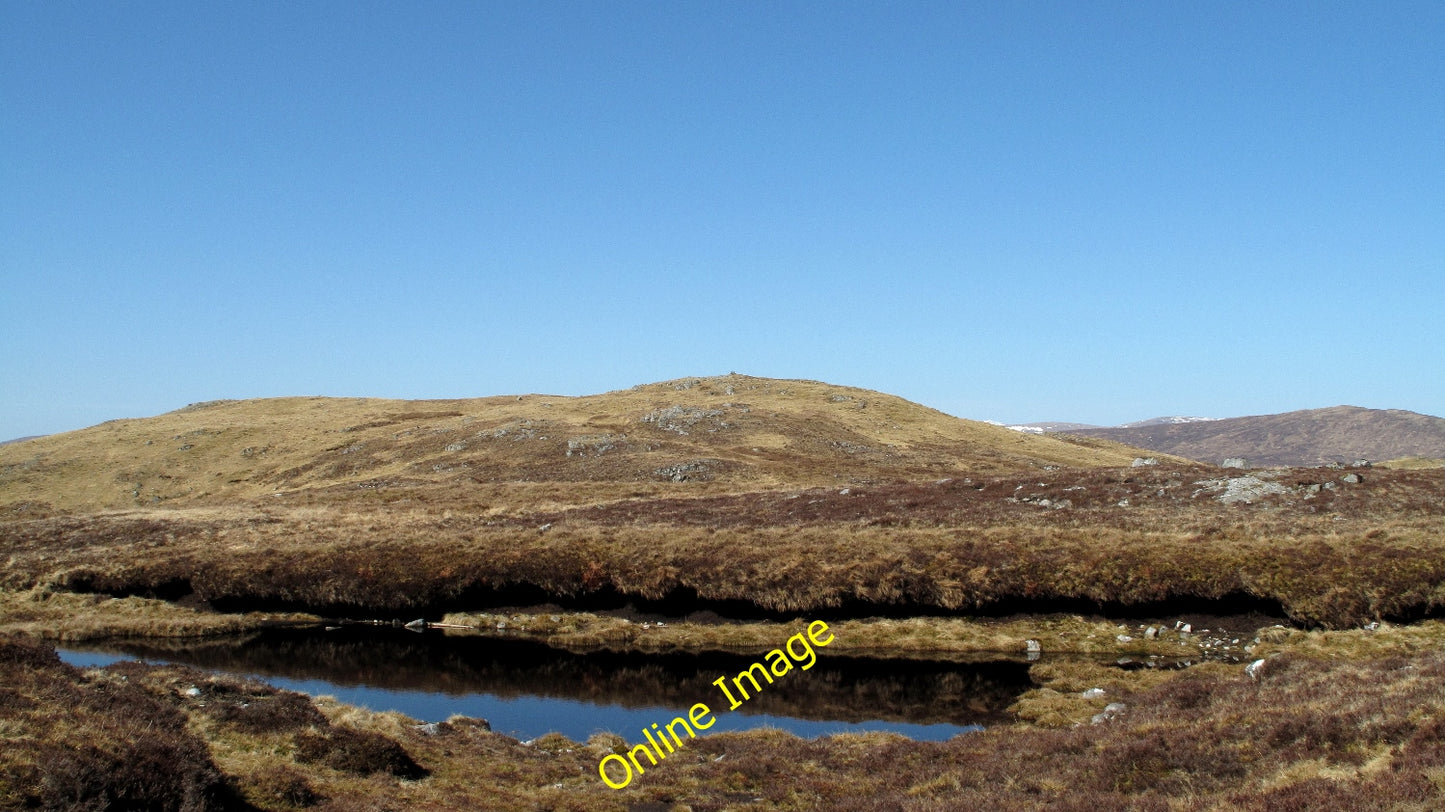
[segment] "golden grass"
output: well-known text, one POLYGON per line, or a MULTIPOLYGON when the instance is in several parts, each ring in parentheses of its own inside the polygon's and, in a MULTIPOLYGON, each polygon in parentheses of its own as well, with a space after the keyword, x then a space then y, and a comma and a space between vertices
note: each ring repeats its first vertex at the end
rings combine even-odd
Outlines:
POLYGON ((114 598, 101 595, 84 595, 38 587, 22 591, 0 589, 0 633, 16 634, 39 639, 68 642, 135 637, 161 638, 215 636, 236 633, 282 623, 297 624, 316 623, 318 619, 308 615, 272 613, 224 614, 198 611, 160 600, 137 597, 114 598))
POLYGON ((649 490, 674 484, 662 470, 699 461, 682 491, 833 484, 842 470, 862 479, 995 473, 1054 465, 1127 465, 1137 451, 1114 444, 1039 437, 953 417, 889 395, 827 384, 732 375, 660 383, 578 398, 535 395, 428 401, 327 398, 283 398, 199 404, 152 418, 117 420, 86 429, 0 447, 0 506, 68 511, 218 503, 337 487, 373 489, 435 483, 463 489, 490 483, 537 482, 599 483, 635 483, 649 490))
POLYGON ((530 638, 569 649, 761 652, 825 610, 840 654, 936 659, 1022 653, 1028 639, 1050 654, 1196 660, 1206 653, 1203 639, 1079 617, 1079 607, 1166 613, 1186 598, 1219 612, 1275 606, 1298 621, 1340 630, 1262 629, 1227 653, 1266 661, 1253 678, 1238 663, 1124 672, 1090 659, 1041 661, 1012 709, 1019 722, 938 745, 875 734, 802 741, 774 730, 704 737, 620 794, 605 791, 595 773, 598 758, 622 743, 610 736, 579 744, 554 735, 523 744, 461 718, 424 733, 409 720, 254 687, 205 682, 204 704, 183 689, 211 677, 179 668, 66 669, 22 643, 0 642, 0 730, 14 743, 0 757, 0 804, 50 804, 34 792, 72 774, 90 777, 74 791, 141 806, 150 765, 124 712, 153 726, 182 779, 156 788, 155 808, 219 808, 238 799, 259 808, 617 809, 901 809, 1437 807, 1445 769, 1445 627, 1436 622, 1346 630, 1367 621, 1421 616, 1445 604, 1445 471, 1412 461, 1355 473, 1303 468, 1267 474, 1287 492, 1239 505, 1214 500, 1221 471, 1165 458, 1160 466, 1127 468, 1137 451, 1098 440, 1036 437, 954 418, 887 395, 814 382, 728 376, 674 381, 578 399, 538 395, 451 401, 296 398, 216 403, 0 447, 0 632, 56 640, 210 635, 317 618, 290 610, 410 619, 421 612, 474 626, 481 635, 530 638), (646 622, 649 613, 702 611, 754 618, 737 622, 646 622), (1097 725, 1092 719, 1115 700, 1128 709, 1097 725), (598 611, 631 604, 632 620, 598 611))
POLYGON ((1241 665, 1211 664, 1178 671, 1121 671, 1092 663, 1047 661, 1033 667, 1039 687, 1017 704, 1022 721, 940 743, 913 742, 891 734, 839 735, 810 741, 772 730, 704 736, 687 744, 623 791, 607 790, 595 773, 598 760, 626 743, 611 734, 576 743, 554 733, 527 743, 492 733, 478 720, 454 718, 429 729, 395 713, 376 713, 173 666, 120 665, 82 673, 0 638, 0 670, 7 692, 0 706, 0 724, 17 743, 0 754, 0 785, 16 803, 42 792, 47 771, 66 767, 49 747, 88 738, 97 748, 86 788, 93 798, 124 790, 131 802, 176 809, 185 796, 212 799, 186 808, 221 808, 216 771, 240 799, 261 809, 362 808, 634 810, 638 809, 895 810, 1085 808, 1418 809, 1439 807, 1445 759, 1445 655, 1438 653, 1445 631, 1438 623, 1409 632, 1435 644, 1412 655, 1360 661, 1347 635, 1312 633, 1289 637, 1252 679, 1241 665), (105 761, 100 752, 126 753, 134 730, 106 713, 123 713, 142 724, 152 720, 155 745, 186 759, 182 778, 150 787, 134 783, 126 761, 105 761), (78 711, 64 727, 45 723, 52 691, 62 691, 78 711), (307 747, 354 747, 330 763, 302 758, 307 747), (392 774, 398 752, 425 772, 419 779, 392 774), (1125 707, 1098 724, 1091 720, 1110 701, 1125 707), (1104 688, 1104 697, 1083 697, 1089 688, 1104 688))
MULTIPOLYGON (((1027 641, 1035 640, 1043 652, 1098 656, 1156 656, 1171 659, 1200 657, 1206 638, 1165 629, 1154 639, 1145 638, 1138 624, 1123 625, 1103 620, 1089 620, 1078 616, 1054 615, 995 620, 930 617, 828 621, 837 638, 827 649, 829 653, 902 659, 978 659, 980 655, 1023 656, 1028 650, 1027 641)), ((789 622, 740 622, 718 623, 636 621, 620 617, 556 611, 537 613, 450 613, 441 622, 466 628, 446 628, 446 634, 480 635, 508 639, 523 638, 574 651, 607 650, 652 653, 718 651, 753 654, 766 652, 809 625, 805 617, 789 622)), ((1244 656, 1243 644, 1235 651, 1244 656)))
POLYGON ((1376 467, 1400 470, 1421 470, 1445 468, 1445 459, 1421 457, 1404 457, 1375 464, 1376 467))
POLYGON ((1372 472, 1364 483, 1314 494, 1305 489, 1262 505, 1222 505, 1200 495, 1191 470, 1110 471, 1053 471, 1045 484, 1032 477, 672 498, 635 498, 564 510, 487 512, 426 506, 251 505, 132 511, 0 522, 0 546, 8 555, 0 586, 176 597, 186 594, 232 609, 297 610, 388 618, 558 600, 585 611, 606 600, 685 608, 729 607, 788 614, 828 611, 858 617, 882 613, 1048 611, 1049 601, 1129 607, 1186 598, 1219 602, 1218 615, 1242 599, 1272 601, 1298 621, 1339 627, 1430 612, 1445 599, 1445 550, 1436 541, 1445 525, 1445 477, 1438 471, 1372 472), (1033 489, 1073 500, 1067 509, 1042 508, 1014 496, 1033 489), (1125 491, 1138 501, 1126 509, 1114 504, 1125 491))

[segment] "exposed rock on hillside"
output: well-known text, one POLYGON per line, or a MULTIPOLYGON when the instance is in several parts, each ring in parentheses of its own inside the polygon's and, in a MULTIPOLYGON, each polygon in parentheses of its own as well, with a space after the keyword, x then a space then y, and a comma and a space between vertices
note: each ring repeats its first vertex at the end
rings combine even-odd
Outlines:
POLYGON ((220 504, 281 494, 334 494, 427 487, 434 505, 481 486, 588 482, 601 498, 682 483, 718 490, 857 483, 1044 469, 1128 465, 1138 451, 1090 438, 1037 437, 954 417, 889 395, 817 382, 729 376, 671 381, 586 397, 533 395, 438 401, 322 398, 288 398, 211 402, 146 419, 122 420, 0 448, 0 504, 42 503, 64 510, 220 504))

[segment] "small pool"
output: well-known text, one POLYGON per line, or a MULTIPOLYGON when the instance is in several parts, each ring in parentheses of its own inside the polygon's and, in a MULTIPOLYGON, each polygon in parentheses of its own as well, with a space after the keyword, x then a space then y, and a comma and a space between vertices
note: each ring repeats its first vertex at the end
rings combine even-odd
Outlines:
POLYGON ((377 711, 394 710, 422 721, 442 721, 455 714, 488 719, 493 730, 526 740, 554 731, 581 742, 596 732, 612 732, 631 740, 648 724, 685 714, 697 701, 710 705, 718 722, 709 732, 777 727, 807 738, 841 732, 892 731, 918 740, 944 740, 1005 718, 1004 710, 1029 685, 1025 662, 955 663, 867 659, 821 655, 812 670, 793 670, 732 712, 712 680, 737 674, 757 658, 718 653, 692 654, 572 653, 525 641, 359 626, 338 629, 270 630, 242 637, 173 643, 164 641, 126 642, 61 649, 62 660, 81 667, 100 667, 126 659, 181 664, 216 672, 257 678, 275 686, 316 696, 326 695, 377 711))

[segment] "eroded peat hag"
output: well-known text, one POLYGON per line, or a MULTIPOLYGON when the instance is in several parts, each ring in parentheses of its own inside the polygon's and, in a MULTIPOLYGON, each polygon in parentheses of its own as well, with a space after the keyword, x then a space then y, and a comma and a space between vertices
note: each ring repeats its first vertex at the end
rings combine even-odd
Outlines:
POLYGON ((1298 469, 1249 473, 1249 479, 1273 485, 1244 500, 1223 501, 1243 492, 1217 469, 1157 466, 1142 469, 1056 470, 1021 476, 678 497, 653 494, 561 509, 532 502, 535 492, 490 490, 489 504, 472 504, 467 489, 445 491, 448 507, 355 503, 287 508, 284 500, 249 505, 9 520, 0 526, 10 556, 2 578, 10 590, 45 588, 116 595, 179 597, 232 610, 305 611, 332 616, 412 617, 544 601, 581 611, 652 602, 670 612, 701 610, 758 618, 1034 612, 1093 606, 1126 616, 1137 608, 1175 601, 1216 602, 1209 614, 1282 613, 1297 623, 1339 628, 1380 620, 1424 618, 1438 610, 1445 581, 1445 471, 1375 471, 1347 485, 1337 469, 1298 469))
MULTIPOLYGON (((75 670, 21 655, 0 694, 0 725, 36 744, 7 753, 1 787, 30 790, 79 738, 45 727, 88 692, 125 689, 140 718, 155 719, 198 794, 223 785, 257 808, 736 809, 1316 808, 1322 806, 1436 807, 1445 756, 1436 745, 1445 716, 1440 623, 1392 624, 1437 613, 1445 587, 1445 470, 1293 469, 1236 471, 1167 459, 1131 468, 1136 451, 1088 439, 1026 438, 851 390, 734 378, 670 383, 597 399, 534 398, 421 405, 318 401, 218 404, 27 444, 0 461, 0 627, 15 634, 69 640, 143 636, 160 658, 189 647, 198 666, 242 652, 262 674, 302 661, 378 684, 430 679, 443 692, 490 680, 498 692, 569 703, 576 686, 610 704, 640 703, 647 719, 623 728, 628 739, 687 710, 748 670, 758 682, 732 716, 837 718, 864 706, 907 720, 987 720, 984 730, 934 743, 874 732, 802 739, 777 730, 717 733, 720 721, 617 792, 599 792, 598 762, 631 750, 615 733, 510 737, 475 718, 406 717, 296 696, 178 664, 75 670), (220 637, 199 648, 185 637, 258 629, 273 621, 319 624, 321 617, 405 622, 420 619, 471 627, 463 656, 429 648, 441 635, 389 628, 306 631, 274 651, 220 637), (813 668, 768 681, 751 666, 818 618, 837 636, 813 668), (60 703, 37 686, 68 686, 60 703), (304 635, 332 641, 312 652, 304 635)), ((134 774, 96 757, 96 792, 127 799, 134 774)), ((91 731, 130 730, 95 716, 91 731)))

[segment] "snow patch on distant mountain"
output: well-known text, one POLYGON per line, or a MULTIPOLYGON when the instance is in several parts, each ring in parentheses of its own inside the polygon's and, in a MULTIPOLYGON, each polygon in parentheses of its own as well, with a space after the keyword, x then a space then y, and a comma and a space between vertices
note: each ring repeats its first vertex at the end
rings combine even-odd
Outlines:
MULTIPOLYGON (((1099 425, 1057 421, 1047 421, 1023 424, 999 424, 1016 431, 1038 435, 1057 432, 1071 432, 1106 428, 1099 425)), ((1127 423, 1112 427, 1121 429, 1146 427, 1160 425, 1174 425, 1216 421, 1222 418, 1186 416, 1167 416, 1127 423)))
POLYGON ((1121 424, 1116 428, 1136 428, 1157 425, 1174 425, 1203 422, 1213 422, 1222 418, 1186 416, 1167 416, 1165 417, 1158 417, 1146 420, 1121 424))
POLYGON ((1095 425, 1069 422, 1038 422, 1036 423, 1006 425, 1007 428, 1024 433, 1039 434, 1087 429, 1101 428, 1095 425))

